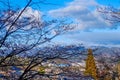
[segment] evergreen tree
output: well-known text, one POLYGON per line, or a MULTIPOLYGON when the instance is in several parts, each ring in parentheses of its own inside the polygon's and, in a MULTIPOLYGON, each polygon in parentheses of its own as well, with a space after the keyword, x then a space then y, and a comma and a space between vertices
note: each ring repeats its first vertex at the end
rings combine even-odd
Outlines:
POLYGON ((86 76, 90 76, 94 78, 96 80, 98 80, 97 75, 97 69, 94 57, 92 53, 92 49, 88 49, 88 56, 86 60, 85 74, 86 76))

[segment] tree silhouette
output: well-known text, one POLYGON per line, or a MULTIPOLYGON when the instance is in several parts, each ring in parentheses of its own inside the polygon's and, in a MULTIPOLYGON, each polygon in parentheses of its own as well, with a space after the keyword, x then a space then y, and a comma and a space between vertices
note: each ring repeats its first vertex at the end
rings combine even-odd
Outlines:
MULTIPOLYGON (((35 76, 36 75, 47 76, 32 70, 35 67, 41 65, 42 62, 53 59, 57 58, 61 58, 56 52, 55 56, 53 52, 49 52, 50 47, 49 49, 45 51, 41 50, 42 43, 43 44, 48 43, 54 38, 57 36, 70 30, 73 29, 73 26, 69 26, 71 22, 66 21, 62 19, 63 20, 55 19, 47 19, 47 20, 42 16, 40 16, 39 7, 42 4, 48 5, 49 4, 45 1, 41 0, 36 1, 32 0, 26 0, 26 5, 22 8, 18 6, 14 6, 16 5, 11 3, 13 2, 10 0, 0 0, 0 68, 8 68, 6 70, 2 69, 4 73, 5 71, 6 73, 11 71, 12 74, 11 68, 15 66, 21 68, 23 68, 21 74, 15 76, 5 75, 4 74, 4 78, 17 80, 23 80, 31 78, 35 76), (29 11, 33 12, 33 15, 31 12, 31 15, 29 11), (48 56, 48 53, 52 53, 50 54, 48 56), (31 8, 34 7, 34 10, 31 8), (4 8, 1 8, 2 7, 4 8), (31 74, 32 73, 34 74, 31 74)), ((19 2, 18 4, 20 4, 19 2)), ((55 51, 54 49, 53 51, 55 51)))
POLYGON ((111 6, 106 6, 108 7, 102 7, 98 8, 98 11, 103 14, 104 18, 108 21, 113 24, 119 24, 120 22, 120 9, 119 8, 115 8, 111 6))

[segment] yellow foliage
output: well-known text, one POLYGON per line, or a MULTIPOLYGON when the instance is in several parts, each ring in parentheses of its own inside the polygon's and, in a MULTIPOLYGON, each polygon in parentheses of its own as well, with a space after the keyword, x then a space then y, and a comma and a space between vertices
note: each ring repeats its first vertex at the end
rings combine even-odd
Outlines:
POLYGON ((44 74, 45 72, 45 68, 46 67, 40 66, 38 71, 40 71, 38 72, 44 74))
POLYGON ((116 66, 116 71, 118 72, 118 76, 120 80, 120 62, 118 62, 118 64, 116 66))
POLYGON ((98 80, 97 75, 97 69, 94 57, 92 53, 92 49, 88 49, 88 56, 86 60, 86 62, 85 73, 83 73, 87 76, 91 76, 96 80, 98 80))
POLYGON ((120 75, 120 63, 118 63, 117 66, 117 70, 119 73, 120 75))

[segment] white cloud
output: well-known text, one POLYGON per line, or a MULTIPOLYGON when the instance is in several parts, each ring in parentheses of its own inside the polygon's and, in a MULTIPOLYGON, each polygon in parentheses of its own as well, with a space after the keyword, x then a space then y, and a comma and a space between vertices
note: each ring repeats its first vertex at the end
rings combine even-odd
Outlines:
POLYGON ((67 43, 71 44, 69 43, 75 44, 75 43, 79 44, 77 43, 82 43, 86 45, 101 46, 112 46, 119 47, 120 45, 120 38, 118 37, 120 34, 119 30, 120 32, 119 26, 114 26, 108 22, 104 19, 102 14, 101 14, 95 9, 99 6, 100 6, 104 7, 105 6, 98 3, 94 0, 73 0, 73 1, 66 4, 66 6, 61 8, 49 11, 49 14, 54 17, 61 17, 59 18, 63 17, 65 18, 69 17, 73 19, 77 24, 76 30, 73 30, 73 31, 69 33, 64 35, 65 36, 61 38, 58 40, 64 42, 62 43, 67 43), (92 31, 90 33, 88 30, 92 31), (88 31, 87 32, 85 31, 86 29, 88 31), (116 29, 114 28, 119 27, 116 29), (64 38, 65 40, 65 41, 63 40, 64 38), (67 38, 67 42, 66 40, 67 38))
POLYGON ((42 12, 41 12, 38 10, 33 9, 30 7, 28 7, 23 13, 20 18, 20 19, 25 18, 25 17, 30 18, 29 22, 33 22, 33 24, 27 26, 23 29, 28 29, 32 27, 38 27, 40 26, 36 23, 40 23, 40 25, 42 21, 41 17, 42 19, 42 12))
POLYGON ((86 0, 74 0, 74 1, 67 4, 66 7, 61 8, 54 10, 49 11, 49 14, 53 16, 54 17, 70 17, 74 19, 75 19, 75 20, 78 24, 78 25, 77 29, 82 30, 86 30, 93 29, 97 28, 97 29, 112 28, 113 28, 113 26, 104 20, 100 14, 100 13, 97 12, 95 8, 98 6, 100 6, 100 4, 99 4, 94 0, 88 0, 90 1, 86 0))
POLYGON ((108 31, 110 30, 104 31, 101 30, 101 31, 96 30, 98 31, 87 32, 81 31, 83 32, 76 32, 70 33, 60 36, 55 40, 53 41, 56 42, 60 43, 61 41, 61 44, 80 44, 81 43, 85 45, 86 46, 99 46, 114 47, 120 47, 120 37, 118 37, 120 34, 119 30, 114 30, 110 31, 112 30, 108 31))
POLYGON ((75 0, 72 2, 68 3, 68 5, 73 5, 84 6, 84 7, 87 6, 91 6, 99 4, 95 2, 97 1, 91 0, 87 1, 89 0, 75 0))
POLYGON ((41 20, 42 14, 43 13, 38 10, 35 10, 30 7, 28 7, 23 13, 21 17, 21 18, 24 17, 30 17, 31 18, 32 16, 32 20, 41 20))
POLYGON ((103 32, 105 31, 102 32, 98 31, 90 32, 80 32, 72 33, 72 35, 68 34, 68 37, 72 38, 72 39, 86 41, 90 42, 103 43, 107 43, 105 44, 112 42, 113 43, 114 41, 114 44, 119 43, 120 43, 120 37, 117 36, 120 35, 120 32, 115 30, 116 31, 107 31, 103 32), (79 36, 79 37, 78 38, 78 36, 79 36))
MULTIPOLYGON (((35 10, 30 7, 26 8, 26 9, 19 18, 15 24, 15 26, 14 24, 11 28, 11 31, 15 31, 14 30, 18 28, 16 27, 21 27, 23 29, 29 29, 33 27, 38 27, 37 24, 37 23, 41 23, 42 21, 41 16, 42 18, 42 12, 38 11, 40 10, 35 10), (25 17, 27 19, 25 22, 25 17)), ((22 10, 22 9, 17 12, 15 13, 14 14, 13 16, 9 18, 8 23, 7 21, 5 22, 7 26, 6 25, 6 29, 9 29, 12 23, 12 21, 14 21, 18 16, 22 10)), ((6 17, 10 16, 11 13, 12 15, 12 11, 11 11, 7 13, 6 13, 4 17, 6 20, 6 17)))

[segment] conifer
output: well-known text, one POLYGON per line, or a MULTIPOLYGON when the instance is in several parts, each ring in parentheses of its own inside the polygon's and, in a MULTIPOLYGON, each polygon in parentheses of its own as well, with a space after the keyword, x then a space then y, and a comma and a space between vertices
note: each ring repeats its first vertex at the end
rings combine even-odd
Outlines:
POLYGON ((94 57, 92 51, 92 49, 88 49, 88 56, 86 60, 85 74, 86 76, 90 76, 94 78, 96 80, 98 80, 97 75, 97 69, 94 57))

